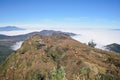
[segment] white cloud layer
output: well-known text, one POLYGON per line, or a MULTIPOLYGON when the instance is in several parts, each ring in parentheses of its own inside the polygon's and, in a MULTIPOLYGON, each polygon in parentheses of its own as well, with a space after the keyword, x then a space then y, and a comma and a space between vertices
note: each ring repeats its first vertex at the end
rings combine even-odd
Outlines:
MULTIPOLYGON (((120 30, 103 30, 89 29, 74 30, 61 29, 61 31, 70 32, 76 33, 77 34, 81 34, 73 37, 73 38, 83 43, 86 43, 86 45, 89 41, 94 40, 97 44, 97 46, 95 47, 100 48, 102 49, 103 47, 104 46, 109 44, 116 43, 120 44, 120 30)), ((22 31, 8 31, 0 32, 0 34, 11 35, 9 36, 24 34, 29 33, 35 31, 42 31, 40 30, 24 30, 22 31)), ((12 46, 12 49, 16 50, 21 46, 22 42, 16 42, 18 43, 14 43, 16 44, 12 46)), ((54 28, 53 30, 55 30, 54 28)), ((59 30, 58 28, 57 30, 59 30)))
POLYGON ((94 40, 97 44, 97 46, 95 47, 100 48, 102 49, 103 47, 104 46, 109 44, 116 43, 120 44, 120 31, 118 30, 119 31, 113 30, 80 30, 78 31, 75 32, 81 34, 81 35, 74 36, 73 38, 83 43, 86 43, 86 45, 89 41, 94 40))
POLYGON ((16 42, 12 47, 11 45, 11 49, 16 50, 20 48, 23 42, 24 41, 18 41, 20 42, 16 42))

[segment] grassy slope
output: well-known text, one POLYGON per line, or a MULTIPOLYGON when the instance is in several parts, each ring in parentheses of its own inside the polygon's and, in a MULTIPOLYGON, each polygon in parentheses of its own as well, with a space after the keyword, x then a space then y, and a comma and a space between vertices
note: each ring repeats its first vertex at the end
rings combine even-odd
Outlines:
POLYGON ((65 32, 50 30, 45 30, 38 32, 34 32, 26 34, 14 36, 1 35, 0 33, 0 65, 8 56, 8 55, 12 54, 10 53, 14 51, 10 48, 10 47, 15 44, 15 43, 19 41, 23 41, 29 37, 35 35, 35 34, 48 35, 52 35, 54 33, 59 34, 63 34, 61 33, 71 36, 76 34, 73 33, 65 32))
POLYGON ((21 48, 17 51, 11 54, 5 62, 1 65, 0 70, 0 79, 2 80, 6 79, 11 80, 56 80, 54 79, 61 80, 66 80, 64 79, 71 80, 120 80, 120 56, 114 53, 113 53, 92 48, 84 44, 78 42, 74 40, 67 36, 61 34, 59 35, 54 35, 50 37, 41 36, 37 35, 32 37, 24 42, 24 43, 21 48), (45 45, 40 44, 38 41, 42 39, 43 42, 44 40, 45 45))

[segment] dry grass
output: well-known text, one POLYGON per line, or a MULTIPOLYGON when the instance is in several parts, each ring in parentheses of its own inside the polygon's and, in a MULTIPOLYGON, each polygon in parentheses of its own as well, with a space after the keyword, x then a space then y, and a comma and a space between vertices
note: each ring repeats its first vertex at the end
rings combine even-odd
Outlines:
POLYGON ((87 78, 89 78, 89 80, 102 80, 103 79, 98 79, 101 74, 103 77, 107 76, 112 77, 110 76, 114 77, 114 80, 116 80, 120 78, 120 56, 114 53, 113 53, 92 48, 84 44, 77 42, 79 41, 74 40, 66 35, 60 34, 61 35, 56 35, 48 37, 49 36, 44 36, 36 35, 30 38, 25 41, 20 49, 8 57, 8 58, 3 65, 0 66, 0 80, 26 80, 36 78, 35 76, 41 77, 40 76, 44 77, 44 80, 51 80, 51 76, 52 72, 51 72, 56 65, 59 71, 59 67, 63 66, 65 69, 66 76, 65 74, 65 76, 67 80, 88 80, 87 78), (41 39, 44 41, 45 45, 46 46, 40 46, 39 43, 35 42, 39 39, 41 39), (39 46, 41 48, 36 48, 39 46), (97 79, 96 77, 97 75, 97 79))

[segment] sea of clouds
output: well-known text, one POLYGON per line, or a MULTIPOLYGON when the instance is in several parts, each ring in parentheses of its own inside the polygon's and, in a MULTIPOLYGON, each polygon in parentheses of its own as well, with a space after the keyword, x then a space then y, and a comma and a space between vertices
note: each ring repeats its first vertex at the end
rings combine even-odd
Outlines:
POLYGON ((96 44, 96 48, 105 49, 105 47, 104 46, 114 43, 120 44, 120 30, 80 30, 78 31, 75 32, 74 30, 74 32, 81 35, 72 36, 74 37, 71 37, 83 43, 87 43, 86 44, 90 41, 93 40, 97 45, 96 44))
MULTIPOLYGON (((82 29, 80 30, 60 30, 63 31, 72 32, 77 34, 79 35, 73 36, 72 37, 72 38, 83 43, 86 43, 86 45, 89 41, 94 40, 94 41, 97 45, 96 48, 104 49, 104 46, 107 45, 114 43, 120 44, 120 30, 105 30, 91 29, 82 29)), ((11 36, 16 35, 25 34, 36 31, 42 31, 40 30, 23 30, 21 31, 4 31, 0 32, 0 34, 8 35, 11 36)), ((17 42, 12 46, 11 46, 13 50, 16 50, 20 48, 22 43, 24 42, 22 41, 18 42, 17 42)))

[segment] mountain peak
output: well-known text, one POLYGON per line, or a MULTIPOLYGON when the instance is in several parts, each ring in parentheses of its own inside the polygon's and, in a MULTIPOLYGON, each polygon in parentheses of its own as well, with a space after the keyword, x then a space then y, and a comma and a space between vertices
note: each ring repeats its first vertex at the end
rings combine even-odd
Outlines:
POLYGON ((54 34, 51 36, 45 36, 37 34, 35 35, 30 37, 29 39, 25 40, 22 46, 23 47, 25 48, 20 48, 19 50, 24 52, 25 51, 31 50, 35 50, 39 49, 43 46, 51 45, 55 45, 55 43, 59 43, 57 42, 62 41, 66 39, 70 39, 70 37, 66 35, 62 34, 54 34), (27 50, 22 50, 25 49, 27 50))
POLYGON ((120 54, 120 44, 114 43, 112 44, 106 45, 105 47, 106 49, 120 54))
POLYGON ((7 26, 3 27, 0 27, 0 31, 8 31, 21 30, 25 30, 25 29, 14 26, 7 26))
POLYGON ((69 36, 73 36, 76 35, 76 34, 68 32, 57 31, 51 30, 44 30, 40 31, 40 34, 43 35, 50 36, 54 34, 65 34, 69 36))

